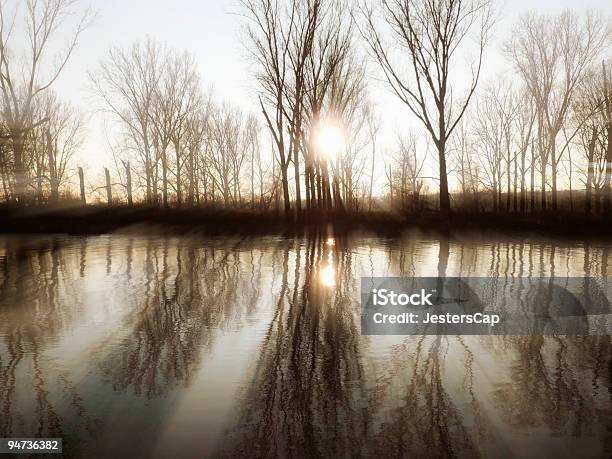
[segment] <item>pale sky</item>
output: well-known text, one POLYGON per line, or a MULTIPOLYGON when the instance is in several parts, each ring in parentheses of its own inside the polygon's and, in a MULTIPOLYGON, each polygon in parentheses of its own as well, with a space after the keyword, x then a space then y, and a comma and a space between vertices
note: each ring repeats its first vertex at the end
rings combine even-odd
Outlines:
MULTIPOLYGON (((149 35, 175 49, 188 50, 198 61, 204 90, 212 86, 216 100, 230 102, 248 111, 257 112, 256 90, 239 33, 242 18, 235 14, 239 6, 237 0, 92 0, 78 0, 85 9, 89 4, 98 12, 94 24, 84 32, 69 64, 54 87, 57 93, 77 106, 89 116, 86 142, 75 161, 89 169, 100 170, 104 166, 112 166, 111 155, 106 142, 103 116, 93 110, 98 103, 87 90, 87 71, 95 68, 111 46, 126 46, 149 35)), ((507 37, 511 26, 522 12, 532 9, 550 12, 557 12, 567 8, 583 11, 590 9, 599 10, 612 15, 612 0, 517 0, 498 3, 502 13, 495 29, 494 39, 488 50, 481 87, 495 76, 508 72, 508 67, 500 53, 500 43, 507 37)), ((418 132, 424 131, 408 114, 407 110, 376 78, 381 76, 373 61, 368 68, 371 77, 370 94, 379 109, 383 127, 380 145, 392 144, 396 130, 411 126, 418 132)))

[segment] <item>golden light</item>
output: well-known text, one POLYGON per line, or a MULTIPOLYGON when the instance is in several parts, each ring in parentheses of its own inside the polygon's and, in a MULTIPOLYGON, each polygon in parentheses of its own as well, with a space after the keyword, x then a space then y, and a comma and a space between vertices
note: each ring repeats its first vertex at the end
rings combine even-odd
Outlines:
POLYGON ((324 124, 319 127, 317 142, 319 149, 319 151, 332 160, 336 158, 344 147, 345 142, 343 132, 336 126, 332 124, 324 124))
POLYGON ((330 264, 324 266, 320 271, 320 280, 321 284, 327 287, 331 287, 335 285, 335 271, 332 265, 330 264))
POLYGON ((327 238, 326 244, 329 246, 335 246, 335 242, 334 238, 328 237, 330 238, 327 238))

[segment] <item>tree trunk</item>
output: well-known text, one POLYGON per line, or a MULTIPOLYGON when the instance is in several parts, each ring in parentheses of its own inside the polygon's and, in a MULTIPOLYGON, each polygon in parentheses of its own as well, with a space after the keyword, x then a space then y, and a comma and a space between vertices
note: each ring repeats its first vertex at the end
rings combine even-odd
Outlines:
POLYGON ((316 176, 317 206, 319 209, 322 207, 323 203, 322 186, 322 182, 321 167, 318 161, 317 160, 316 171, 316 176))
POLYGON ((42 177, 39 173, 36 180, 37 184, 37 202, 42 205, 43 199, 42 178, 42 177))
POLYGON ((251 146, 251 206, 252 210, 255 206, 254 183, 254 150, 255 150, 253 146, 251 146))
POLYGON ((608 85, 608 75, 606 70, 605 61, 602 64, 602 68, 604 88, 605 113, 607 134, 606 159, 606 167, 604 183, 604 200, 605 204, 604 207, 606 212, 610 212, 611 208, 611 189, 612 161, 612 92, 608 85))
POLYGON ((21 203, 25 202, 27 185, 26 182, 26 174, 24 162, 24 136, 22 131, 18 129, 10 131, 10 136, 12 140, 13 156, 13 161, 15 180, 14 187, 16 200, 21 203))
POLYGON ((85 190, 84 179, 84 175, 82 167, 78 167, 78 172, 80 188, 80 196, 81 202, 82 204, 86 204, 85 190))
POLYGON ((128 205, 131 206, 133 205, 132 190, 131 170, 130 166, 130 162, 129 161, 125 163, 126 175, 126 181, 127 195, 128 205))
POLYGON ((323 164, 323 183, 322 181, 323 188, 323 192, 324 200, 326 208, 331 209, 335 204, 332 198, 332 194, 331 187, 329 172, 326 160, 323 164))
POLYGON ((592 190, 593 183, 594 177, 594 156, 597 138, 597 130, 594 126, 593 128, 591 137, 589 141, 587 154, 588 164, 587 180, 586 184, 585 203, 585 213, 590 214, 591 212, 592 190))
POLYGON ((310 180, 311 178, 310 171, 310 167, 307 163, 305 169, 305 184, 306 202, 306 206, 307 210, 312 208, 311 192, 310 180))
POLYGON ((159 167, 159 161, 160 160, 156 159, 154 169, 154 174, 152 178, 152 202, 157 206, 159 205, 158 194, 158 189, 159 167))
POLYGON ((106 187, 107 201, 108 206, 112 206, 112 192, 111 185, 109 169, 105 168, 106 187))
MULTIPOLYGON (((151 145, 149 141, 148 130, 146 124, 144 125, 143 131, 145 159, 146 192, 146 202, 150 205, 153 201, 152 191, 153 173, 153 168, 151 162, 151 145)), ((155 194, 155 201, 157 197, 155 194)))
MULTIPOLYGON (((295 185, 296 212, 297 210, 298 214, 301 210, 301 202, 300 179, 300 173, 299 160, 298 149, 297 144, 294 148, 293 161, 294 165, 295 185)), ((297 143, 297 138, 293 141, 297 143)))
POLYGON ((150 162, 148 156, 145 160, 145 164, 146 186, 146 200, 148 204, 151 204, 153 200, 152 195, 152 178, 151 176, 152 174, 150 162))
POLYGON ((506 190, 507 194, 506 199, 506 212, 510 212, 511 198, 511 163, 510 152, 508 148, 507 155, 506 165, 507 173, 507 181, 506 179, 507 185, 506 190))
POLYGON ((197 177, 196 167, 194 157, 193 149, 192 146, 189 150, 189 181, 188 196, 187 200, 189 206, 193 206, 195 198, 196 183, 197 177))
POLYGON ((541 171, 541 210, 546 210, 547 205, 546 200, 546 165, 544 160, 542 157, 541 166, 542 170, 541 171))
POLYGON ((258 147, 257 151, 258 159, 258 168, 259 186, 260 190, 259 191, 259 202, 260 206, 263 205, 264 201, 264 192, 263 175, 261 163, 260 149, 258 147))
POLYGON ((514 173, 513 188, 512 192, 513 196, 513 210, 514 212, 518 212, 518 162, 515 154, 514 163, 514 173))
POLYGON ((10 191, 11 186, 7 169, 6 163, 6 159, 3 150, 2 152, 2 147, 0 144, 0 176, 2 180, 3 189, 5 201, 9 202, 11 195, 11 189, 10 191))
POLYGON ((174 143, 175 154, 176 160, 176 196, 177 206, 180 207, 182 203, 182 197, 181 176, 181 172, 180 149, 180 145, 178 141, 174 143))
POLYGON ((203 171, 202 181, 203 183, 203 190, 204 204, 206 205, 208 202, 208 180, 206 171, 203 171))
POLYGON ((162 192, 163 206, 168 208, 168 193, 167 170, 167 155, 164 150, 162 153, 162 192))
POLYGON ((606 159, 606 168, 604 184, 604 207, 605 211, 609 213, 611 210, 611 187, 612 165, 612 119, 607 120, 607 136, 606 159))
POLYGON ((521 156, 521 173, 520 204, 520 212, 525 214, 526 208, 526 187, 525 172, 525 168, 526 150, 523 150, 521 156))
POLYGON ((551 154, 552 176, 552 210, 555 211, 557 210, 557 167, 556 150, 555 141, 553 138, 551 141, 551 154))
POLYGON ((371 173, 370 177, 369 196, 369 209, 371 212, 372 208, 372 204, 373 184, 374 175, 375 161, 375 143, 373 140, 372 151, 372 158, 371 173))
POLYGON ((391 205, 393 205, 393 191, 392 178, 392 173, 391 166, 389 166, 389 176, 388 174, 389 182, 389 200, 391 205))
POLYGON ((444 214, 448 214, 451 212, 449 191, 448 189, 447 170, 446 166, 445 147, 445 142, 446 141, 442 140, 438 142, 437 141, 439 160, 440 196, 439 199, 440 212, 444 214))
POLYGON ((497 187, 497 200, 498 200, 496 209, 497 211, 501 211, 502 207, 502 195, 503 183, 502 179, 501 162, 500 163, 498 168, 497 187))
POLYGON ((498 212, 499 208, 498 193, 498 188, 497 183, 494 179, 493 184, 492 190, 493 210, 494 212, 498 212))
POLYGON ((283 195, 284 203, 284 209, 286 213, 289 213, 291 209, 290 204, 290 199, 288 186, 287 171, 287 165, 284 166, 286 167, 281 166, 282 180, 283 195))
POLYGON ((59 182, 57 174, 57 167, 54 154, 54 148, 50 132, 46 129, 48 162, 50 185, 51 192, 50 201, 54 204, 58 202, 59 198, 59 182))

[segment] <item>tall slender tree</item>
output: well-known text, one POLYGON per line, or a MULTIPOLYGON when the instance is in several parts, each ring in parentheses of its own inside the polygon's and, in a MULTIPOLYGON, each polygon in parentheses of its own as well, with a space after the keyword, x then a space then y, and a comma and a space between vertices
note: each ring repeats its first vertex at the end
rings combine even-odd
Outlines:
POLYGON ((484 53, 493 21, 491 0, 390 0, 381 3, 381 14, 377 14, 368 6, 362 7, 365 24, 362 28, 362 32, 391 89, 426 128, 438 151, 440 202, 440 211, 447 213, 451 211, 447 172, 447 142, 465 113, 478 84, 482 66, 484 53), (454 85, 451 73, 459 56, 458 51, 471 35, 477 36, 476 60, 472 67, 466 95, 461 101, 457 97, 458 89, 454 85), (407 59, 408 65, 400 64, 392 46, 386 44, 382 31, 385 27, 389 31, 404 63, 407 59))

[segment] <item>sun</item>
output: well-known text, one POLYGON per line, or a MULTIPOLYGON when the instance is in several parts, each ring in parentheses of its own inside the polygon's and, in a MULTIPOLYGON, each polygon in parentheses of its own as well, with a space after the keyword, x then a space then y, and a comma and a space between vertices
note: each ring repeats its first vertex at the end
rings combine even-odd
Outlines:
POLYGON ((343 133, 337 126, 330 124, 324 124, 319 128, 317 140, 319 151, 327 157, 333 160, 339 155, 345 144, 343 133))

